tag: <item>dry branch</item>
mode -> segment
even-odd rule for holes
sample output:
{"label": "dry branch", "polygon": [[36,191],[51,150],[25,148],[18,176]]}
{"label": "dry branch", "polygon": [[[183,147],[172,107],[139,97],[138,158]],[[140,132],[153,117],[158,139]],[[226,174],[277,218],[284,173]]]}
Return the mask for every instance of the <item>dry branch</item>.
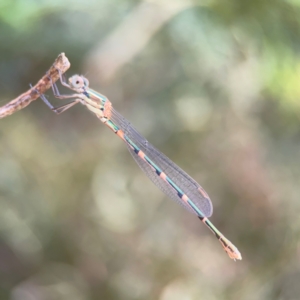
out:
{"label": "dry branch", "polygon": [[15,112],[22,109],[28,105],[33,101],[39,98],[40,94],[42,94],[51,87],[51,79],[53,83],[59,79],[59,75],[58,71],[59,69],[61,73],[65,73],[70,67],[70,63],[68,59],[63,52],[57,58],[46,74],[39,80],[37,84],[27,91],[5,105],[0,108],[0,118],[3,118],[14,113]]}

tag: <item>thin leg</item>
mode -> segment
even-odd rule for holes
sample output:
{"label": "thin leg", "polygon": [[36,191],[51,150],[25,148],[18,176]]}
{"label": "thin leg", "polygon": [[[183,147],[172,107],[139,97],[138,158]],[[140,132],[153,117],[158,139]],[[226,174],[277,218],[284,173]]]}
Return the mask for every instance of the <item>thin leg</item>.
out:
{"label": "thin leg", "polygon": [[54,111],[56,114],[60,114],[64,112],[75,105],[81,101],[78,99],[77,99],[73,101],[68,103],[68,104],[63,105],[59,107],[54,108],[52,111]]}
{"label": "thin leg", "polygon": [[[59,99],[65,99],[76,98],[80,98],[84,97],[82,95],[77,93],[75,94],[61,95],[57,87],[56,83],[54,83],[53,84],[52,79],[50,76],[48,77],[51,83],[52,90],[55,97]],[[62,74],[60,71],[61,70],[58,70],[60,77],[61,83],[65,86],[71,89],[71,87],[63,81]]]}
{"label": "thin leg", "polygon": [[57,114],[60,114],[64,112],[73,106],[80,102],[80,99],[77,99],[68,103],[58,107],[54,107],[47,99],[44,95],[40,95],[40,97],[43,101],[51,110]]}
{"label": "thin leg", "polygon": [[[59,75],[61,84],[66,87],[70,89],[72,89],[72,88],[67,82],[63,73],[57,68],[56,69]],[[50,80],[52,84],[52,80],[50,76],[47,77],[50,79]]]}
{"label": "thin leg", "polygon": [[[63,112],[80,102],[80,99],[76,99],[68,103],[58,107],[54,107],[43,94],[40,94],[40,97],[43,101],[51,110],[57,114],[63,113]],[[69,95],[73,97],[67,97],[61,99],[70,98],[74,98],[74,95]],[[36,89],[35,92],[39,94],[39,93]],[[30,83],[30,87],[32,88],[32,86]],[[67,94],[66,96],[68,96]],[[57,90],[57,87],[56,88]]]}
{"label": "thin leg", "polygon": [[67,82],[65,78],[64,74],[62,74],[61,70],[58,70],[59,75],[60,77],[60,81],[62,85],[66,87],[71,88],[71,87]]}
{"label": "thin leg", "polygon": [[51,87],[54,95],[60,95],[58,88],[56,84],[57,83],[52,83],[51,81]]}
{"label": "thin leg", "polygon": [[54,82],[52,85],[52,90],[55,97],[59,99],[63,99],[76,98],[81,98],[84,97],[80,94],[74,93],[76,94],[71,94],[61,95],[58,89],[56,84]]}

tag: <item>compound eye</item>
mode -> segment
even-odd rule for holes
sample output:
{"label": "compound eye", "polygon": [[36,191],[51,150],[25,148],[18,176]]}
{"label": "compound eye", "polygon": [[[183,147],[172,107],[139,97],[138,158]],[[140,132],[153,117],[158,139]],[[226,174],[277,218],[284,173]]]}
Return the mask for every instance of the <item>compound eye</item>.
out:
{"label": "compound eye", "polygon": [[87,87],[89,86],[89,80],[87,78],[83,77],[84,86]]}
{"label": "compound eye", "polygon": [[70,78],[70,82],[73,87],[77,89],[82,88],[85,84],[84,85],[84,80],[81,76],[77,75],[74,76]]}

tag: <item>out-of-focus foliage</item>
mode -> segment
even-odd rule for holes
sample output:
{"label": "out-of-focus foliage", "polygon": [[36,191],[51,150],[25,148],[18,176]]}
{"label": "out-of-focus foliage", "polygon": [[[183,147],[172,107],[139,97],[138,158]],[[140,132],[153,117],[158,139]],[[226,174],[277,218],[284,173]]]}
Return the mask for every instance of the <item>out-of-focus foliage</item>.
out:
{"label": "out-of-focus foliage", "polygon": [[[57,117],[39,100],[25,109],[0,121],[0,299],[28,300],[37,299],[157,299],[161,300],[224,299],[299,299],[300,291],[300,198],[300,0],[265,0],[165,1],[95,0],[67,1],[0,0],[0,106],[25,91],[43,75],[60,52],[65,52],[72,65],[69,74],[82,73],[88,77],[93,88],[108,96],[115,108],[134,124],[145,137],[177,163],[201,184],[211,196],[214,206],[213,223],[241,250],[243,261],[235,263],[228,258],[215,238],[196,218],[168,199],[149,181],[131,158],[124,144],[83,107],[79,105]],[[48,92],[47,97],[56,105],[61,104]]]}

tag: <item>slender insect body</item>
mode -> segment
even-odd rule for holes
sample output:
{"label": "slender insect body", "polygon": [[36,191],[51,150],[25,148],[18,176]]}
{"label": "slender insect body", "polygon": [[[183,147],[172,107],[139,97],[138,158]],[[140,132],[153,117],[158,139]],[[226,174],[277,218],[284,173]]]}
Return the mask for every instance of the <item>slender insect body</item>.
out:
{"label": "slender insect body", "polygon": [[[69,80],[69,85],[61,79],[63,85],[75,91],[77,94],[67,96],[58,94],[57,87],[54,88],[57,94],[55,96],[61,99],[70,98],[78,99],[64,106],[62,110],[56,109],[56,113],[64,111],[80,101],[83,104],[91,111],[118,136],[125,142],[129,151],[139,166],[156,186],[172,199],[179,203],[190,212],[197,215],[200,220],[211,230],[219,241],[230,258],[239,260],[242,259],[240,252],[208,219],[212,214],[213,208],[212,203],[208,195],[205,191],[199,184],[167,157],[148,142],[141,134],[137,132],[127,120],[114,110],[110,101],[103,95],[89,88],[88,80],[84,76],[74,75]],[[42,98],[47,105],[47,100]]]}

